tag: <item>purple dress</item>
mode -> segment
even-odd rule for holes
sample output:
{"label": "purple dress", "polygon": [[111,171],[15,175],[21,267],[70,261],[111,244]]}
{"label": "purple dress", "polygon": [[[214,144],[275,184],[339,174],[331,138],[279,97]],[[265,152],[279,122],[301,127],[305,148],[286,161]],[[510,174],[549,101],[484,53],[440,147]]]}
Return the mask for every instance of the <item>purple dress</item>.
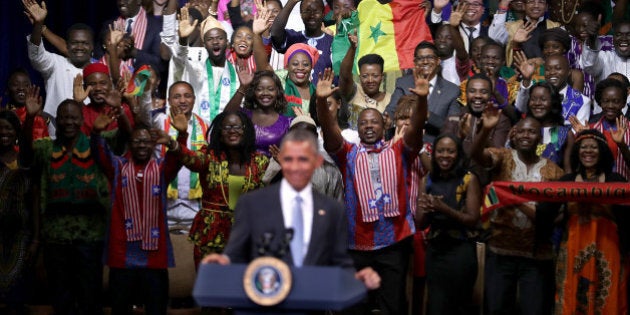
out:
{"label": "purple dress", "polygon": [[[290,126],[291,118],[280,114],[275,123],[269,126],[261,126],[254,124],[256,139],[255,143],[257,151],[271,158],[271,154],[269,150],[269,146],[274,144],[279,146],[282,138],[288,131]],[[243,107],[242,110],[251,120],[252,116],[252,111]]]}

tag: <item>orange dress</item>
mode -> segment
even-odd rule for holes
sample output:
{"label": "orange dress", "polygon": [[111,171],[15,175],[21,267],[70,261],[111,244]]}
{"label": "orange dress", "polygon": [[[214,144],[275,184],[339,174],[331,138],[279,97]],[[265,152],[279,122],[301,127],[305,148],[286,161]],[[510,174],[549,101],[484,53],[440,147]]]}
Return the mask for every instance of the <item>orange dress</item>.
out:
{"label": "orange dress", "polygon": [[627,280],[626,271],[619,248],[620,243],[617,225],[611,205],[597,204],[579,204],[571,201],[567,206],[569,217],[568,222],[561,245],[557,263],[556,280],[557,285],[555,314],[627,314]]}

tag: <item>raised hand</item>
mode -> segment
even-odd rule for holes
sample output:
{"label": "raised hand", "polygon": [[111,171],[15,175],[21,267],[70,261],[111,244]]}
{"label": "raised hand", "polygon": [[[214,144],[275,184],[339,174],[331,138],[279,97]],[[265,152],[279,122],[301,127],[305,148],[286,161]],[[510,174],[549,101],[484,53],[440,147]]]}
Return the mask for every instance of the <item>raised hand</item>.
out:
{"label": "raised hand", "polygon": [[624,136],[626,132],[627,128],[627,120],[622,116],[618,116],[616,119],[616,123],[617,129],[615,130],[610,129],[610,131],[612,138],[615,143],[620,144],[624,143]]}
{"label": "raised hand", "polygon": [[40,93],[39,87],[35,85],[31,85],[26,92],[25,107],[27,111],[27,115],[32,116],[39,114],[42,108],[43,102],[42,98],[39,93]]}
{"label": "raised hand", "polygon": [[43,24],[45,19],[47,15],[47,7],[44,1],[41,2],[41,6],[34,0],[22,0],[25,9],[24,13],[32,24],[38,23]]}
{"label": "raised hand", "polygon": [[248,66],[245,62],[241,61],[240,60],[237,64],[237,73],[239,80],[241,86],[245,89],[249,88],[250,85],[253,80],[254,75],[255,74],[250,72],[250,70]]}
{"label": "raised hand", "polygon": [[178,30],[180,38],[187,38],[194,31],[196,26],[197,26],[198,20],[194,20],[191,24],[188,8],[188,6],[185,6],[181,8],[179,17],[178,22],[179,20],[179,30]]}
{"label": "raised hand", "polygon": [[428,0],[424,0],[419,4],[419,8],[423,10],[424,10],[424,18],[426,19],[429,14],[429,13],[431,10],[431,2]]}
{"label": "raised hand", "polygon": [[460,118],[459,125],[459,135],[460,139],[463,139],[467,137],[471,130],[471,124],[472,116],[470,113],[466,113]]}
{"label": "raised hand", "polygon": [[83,79],[82,74],[78,73],[75,77],[73,83],[73,99],[78,102],[81,103],[88,97],[92,87],[90,86],[84,89],[83,84]]}
{"label": "raised hand", "polygon": [[93,126],[93,132],[98,133],[106,129],[109,124],[115,120],[115,114],[111,112],[103,112],[98,115],[94,121]]}
{"label": "raised hand", "polygon": [[117,45],[122,39],[125,34],[126,33],[122,30],[118,29],[118,27],[114,27],[113,22],[109,27],[109,31],[110,35],[109,40],[110,45]]}
{"label": "raised hand", "polygon": [[160,129],[151,129],[150,132],[151,137],[153,141],[157,144],[168,145],[172,139],[164,130]]}
{"label": "raised hand", "polygon": [[301,107],[297,106],[293,108],[294,114],[295,112],[296,117],[299,116],[308,116],[308,114],[303,111]]}
{"label": "raised hand", "polygon": [[262,8],[256,10],[258,10],[252,23],[252,30],[254,34],[261,35],[270,28],[273,23],[270,19],[271,12],[264,7]]}
{"label": "raised hand", "polygon": [[350,43],[351,46],[356,49],[358,42],[358,37],[355,30],[355,32],[351,33],[349,31],[348,35],[348,39]]}
{"label": "raised hand", "polygon": [[441,13],[443,9],[450,1],[451,0],[435,0],[433,4],[435,12],[437,13]]}
{"label": "raised hand", "polygon": [[269,151],[271,155],[274,160],[278,161],[278,157],[279,151],[280,151],[278,146],[274,144],[273,144],[269,146]]}
{"label": "raised hand", "polygon": [[568,119],[571,124],[573,131],[574,129],[575,134],[577,134],[585,130],[590,129],[586,121],[583,124],[576,116],[572,115]]}
{"label": "raised hand", "polygon": [[534,22],[528,21],[518,28],[514,35],[513,40],[514,42],[519,43],[523,43],[531,38],[531,32],[536,28],[536,24]]}
{"label": "raised hand", "polygon": [[405,124],[400,127],[396,126],[395,131],[393,138],[392,136],[392,143],[397,141],[403,137],[405,133],[409,126],[410,125]]}
{"label": "raised hand", "polygon": [[528,59],[523,51],[516,51],[514,55],[514,63],[521,74],[524,80],[531,80],[531,79],[535,71],[534,61]]}
{"label": "raised hand", "polygon": [[409,88],[409,91],[414,93],[420,96],[427,96],[429,93],[429,83],[428,76],[422,74],[414,68],[413,71],[415,86],[414,88]]}
{"label": "raised hand", "polygon": [[187,130],[188,124],[188,120],[185,115],[183,111],[178,108],[174,107],[170,107],[171,121],[171,125],[179,132],[186,132]]}
{"label": "raised hand", "polygon": [[122,97],[120,92],[116,89],[112,88],[106,96],[104,100],[106,104],[110,106],[110,107],[117,108],[122,106]]}
{"label": "raised hand", "polygon": [[482,127],[487,130],[491,130],[495,128],[498,124],[499,120],[500,120],[501,110],[493,107],[491,106],[486,106],[482,114]]}
{"label": "raised hand", "polygon": [[466,11],[468,7],[468,5],[464,2],[460,2],[458,6],[456,8],[451,14],[449,20],[449,24],[454,27],[458,27],[460,25],[461,21],[462,18]]}
{"label": "raised hand", "polygon": [[316,89],[316,94],[317,98],[327,98],[333,94],[339,87],[333,87],[333,83],[334,73],[332,69],[326,68],[323,74],[321,73],[319,74],[319,78]]}

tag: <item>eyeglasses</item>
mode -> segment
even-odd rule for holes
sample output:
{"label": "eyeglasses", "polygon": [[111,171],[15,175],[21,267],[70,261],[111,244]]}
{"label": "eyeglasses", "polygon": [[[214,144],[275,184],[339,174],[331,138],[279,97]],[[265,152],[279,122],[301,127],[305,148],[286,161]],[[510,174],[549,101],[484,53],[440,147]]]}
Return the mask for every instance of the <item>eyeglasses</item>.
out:
{"label": "eyeglasses", "polygon": [[433,55],[429,55],[425,56],[418,56],[414,58],[414,62],[418,63],[420,62],[433,61],[437,59],[437,56]]}
{"label": "eyeglasses", "polygon": [[222,126],[220,129],[223,131],[229,132],[230,131],[240,132],[244,130],[245,128],[245,126],[243,125],[225,125],[227,126]]}

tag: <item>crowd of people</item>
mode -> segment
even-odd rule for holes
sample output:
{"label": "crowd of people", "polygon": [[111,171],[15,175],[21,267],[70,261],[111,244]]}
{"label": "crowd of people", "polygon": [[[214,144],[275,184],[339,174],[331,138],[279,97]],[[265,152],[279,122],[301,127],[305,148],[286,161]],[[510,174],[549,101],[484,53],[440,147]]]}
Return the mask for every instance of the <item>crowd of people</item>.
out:
{"label": "crowd of people", "polygon": [[[369,289],[367,300],[347,312],[355,314],[628,314],[629,225],[630,208],[595,198],[580,203],[570,198],[507,204],[482,215],[482,207],[498,198],[485,188],[495,182],[518,182],[526,187],[540,182],[558,182],[564,187],[588,183],[594,187],[627,182],[630,174],[630,10],[627,1],[575,1],[573,8],[554,12],[547,0],[414,0],[431,34],[416,40],[412,68],[384,72],[386,62],[378,49],[365,53],[365,37],[345,30],[378,23],[368,38],[375,41],[392,30],[381,28],[381,21],[356,19],[363,3],[377,0],[213,0],[117,0],[119,15],[104,22],[101,31],[77,22],[62,37],[46,26],[47,6],[45,1],[23,0],[24,12],[33,28],[24,34],[32,69],[42,74],[44,86],[33,85],[27,69],[14,69],[8,79],[0,120],[0,312],[24,315],[31,298],[33,262],[42,255],[55,314],[102,314],[104,302],[102,286],[103,266],[109,267],[108,304],[114,314],[130,314],[133,305],[142,305],[146,314],[165,314],[169,305],[167,269],[175,264],[169,233],[186,234],[194,246],[194,264],[247,262],[260,255],[260,238],[279,227],[295,230],[289,253],[275,253],[291,265],[332,265],[359,270],[356,275]],[[475,286],[483,292],[483,299],[472,299]]]}

